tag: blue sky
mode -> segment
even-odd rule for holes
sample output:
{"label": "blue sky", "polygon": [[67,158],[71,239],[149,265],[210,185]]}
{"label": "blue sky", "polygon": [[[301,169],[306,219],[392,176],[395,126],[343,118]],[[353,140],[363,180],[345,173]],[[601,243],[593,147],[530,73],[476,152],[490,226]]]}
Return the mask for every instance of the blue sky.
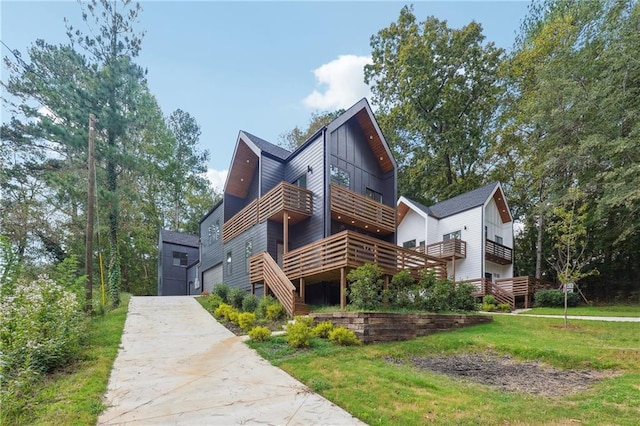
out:
{"label": "blue sky", "polygon": [[[195,117],[202,129],[200,145],[211,153],[208,176],[219,189],[223,184],[239,130],[245,130],[276,144],[279,135],[297,126],[305,127],[312,112],[347,107],[369,93],[362,80],[362,68],[371,52],[369,40],[373,34],[397,20],[403,2],[288,2],[142,1],[143,10],[138,28],[146,30],[138,63],[148,69],[148,83],[166,115],[179,107]],[[63,18],[67,17],[77,27],[82,27],[79,5],[74,1],[12,1],[0,0],[1,40],[12,48],[23,51],[39,37],[50,43],[67,43]],[[482,24],[487,40],[508,50],[512,46],[521,21],[527,13],[528,2],[449,1],[445,2],[414,2],[414,12],[420,22],[431,15],[448,21],[449,26],[458,28],[474,20]],[[3,45],[2,57],[9,53]],[[2,121],[8,120],[3,110]],[[7,77],[3,67],[2,80]]]}

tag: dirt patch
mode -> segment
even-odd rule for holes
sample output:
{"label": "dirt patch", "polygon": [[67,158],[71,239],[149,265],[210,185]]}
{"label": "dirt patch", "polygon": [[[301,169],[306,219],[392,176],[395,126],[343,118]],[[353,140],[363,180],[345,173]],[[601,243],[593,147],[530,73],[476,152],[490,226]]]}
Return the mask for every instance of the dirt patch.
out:
{"label": "dirt patch", "polygon": [[519,362],[508,356],[493,354],[476,354],[469,353],[449,356],[427,357],[413,357],[408,360],[401,360],[387,357],[387,361],[398,364],[410,364],[419,369],[425,369],[450,376],[462,378],[508,391],[516,391],[547,396],[560,396],[585,390],[593,383],[607,377],[611,377],[613,373],[591,370],[563,370],[546,365],[540,362]]}

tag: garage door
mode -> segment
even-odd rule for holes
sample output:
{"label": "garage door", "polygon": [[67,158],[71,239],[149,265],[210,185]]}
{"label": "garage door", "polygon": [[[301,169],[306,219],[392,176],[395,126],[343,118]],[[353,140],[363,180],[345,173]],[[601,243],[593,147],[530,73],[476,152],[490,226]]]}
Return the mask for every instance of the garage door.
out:
{"label": "garage door", "polygon": [[203,291],[207,291],[211,293],[215,284],[223,283],[223,264],[221,263],[209,269],[203,273]]}

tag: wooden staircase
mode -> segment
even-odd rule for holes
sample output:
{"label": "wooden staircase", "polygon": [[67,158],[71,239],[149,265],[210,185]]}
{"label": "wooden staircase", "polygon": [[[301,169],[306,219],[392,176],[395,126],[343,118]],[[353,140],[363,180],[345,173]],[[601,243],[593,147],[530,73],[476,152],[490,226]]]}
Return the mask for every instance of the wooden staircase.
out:
{"label": "wooden staircase", "polygon": [[516,308],[516,297],[527,308],[532,305],[534,293],[538,290],[544,288],[554,288],[553,284],[530,276],[523,276],[519,277],[497,279],[494,283],[489,280],[480,278],[473,280],[460,281],[459,283],[468,283],[475,287],[474,296],[479,297],[486,295],[493,295],[498,303],[502,303],[509,304],[513,310]]}
{"label": "wooden staircase", "polygon": [[305,315],[309,313],[309,309],[297,292],[295,287],[272,257],[266,252],[262,252],[252,257],[250,265],[250,278],[252,283],[264,283],[266,289],[270,289],[291,317],[299,315]]}

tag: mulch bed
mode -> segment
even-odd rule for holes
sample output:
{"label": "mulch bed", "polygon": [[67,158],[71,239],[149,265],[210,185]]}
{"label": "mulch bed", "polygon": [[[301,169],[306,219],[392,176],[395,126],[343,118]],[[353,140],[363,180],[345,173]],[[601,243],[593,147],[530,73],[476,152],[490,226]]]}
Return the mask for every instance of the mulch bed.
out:
{"label": "mulch bed", "polygon": [[461,378],[487,385],[506,391],[516,391],[533,394],[554,397],[586,390],[590,384],[614,375],[615,373],[592,370],[563,370],[546,365],[540,362],[519,362],[508,356],[490,353],[486,354],[465,353],[447,356],[429,357],[414,357],[404,360],[393,358],[386,358],[387,361],[397,364],[410,364],[419,369],[424,369],[454,377]]}
{"label": "mulch bed", "polygon": [[[224,326],[236,335],[238,336],[247,335],[248,333],[246,332],[236,324],[230,321],[218,320],[220,324]],[[285,320],[281,320],[279,321],[270,321],[263,324],[257,324],[255,325],[265,326],[269,328],[272,332],[277,331],[282,331],[284,325],[288,322]]]}

